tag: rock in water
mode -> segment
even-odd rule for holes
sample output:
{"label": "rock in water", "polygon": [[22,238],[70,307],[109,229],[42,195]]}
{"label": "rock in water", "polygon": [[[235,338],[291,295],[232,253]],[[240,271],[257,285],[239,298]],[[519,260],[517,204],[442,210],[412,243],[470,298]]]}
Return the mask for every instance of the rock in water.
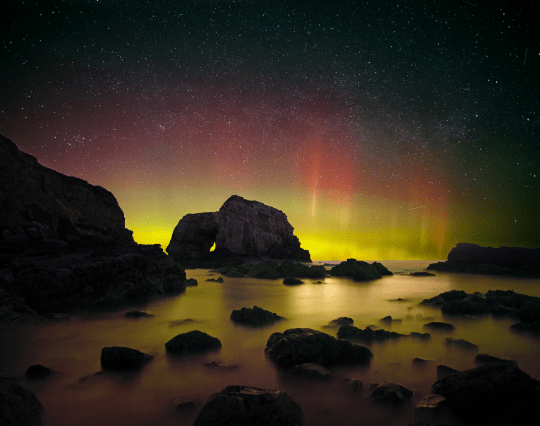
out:
{"label": "rock in water", "polygon": [[231,314],[231,318],[234,322],[247,325],[254,326],[262,326],[272,324],[277,321],[284,319],[284,318],[276,314],[256,306],[252,308],[248,308],[244,307],[239,310],[233,310]]}
{"label": "rock in water", "polygon": [[186,215],[180,220],[173,233],[167,252],[176,259],[180,261],[198,260],[208,258],[212,246],[215,241],[215,253],[225,253],[225,256],[250,259],[266,258],[275,259],[288,259],[310,262],[309,251],[300,248],[300,243],[298,239],[293,233],[293,228],[289,223],[285,214],[279,210],[256,201],[247,200],[234,194],[222,206],[218,212],[203,213]]}
{"label": "rock in water", "polygon": [[448,399],[456,413],[460,415],[466,425],[486,424],[500,426],[514,426],[530,424],[537,424],[540,420],[540,382],[532,378],[513,364],[497,364],[483,366],[449,375],[437,381],[432,387],[432,393],[444,396]]}
{"label": "rock in water", "polygon": [[0,424],[4,426],[39,426],[43,424],[42,419],[44,408],[37,398],[33,393],[13,382],[0,377]]}
{"label": "rock in water", "polygon": [[285,368],[289,368],[297,364],[312,363],[317,363],[327,367],[337,364],[369,364],[373,355],[370,349],[363,346],[353,344],[346,340],[339,340],[325,333],[307,328],[286,329],[283,333],[273,333],[268,340],[265,353],[279,365]]}
{"label": "rock in water", "polygon": [[221,343],[218,339],[198,330],[194,330],[189,332],[180,334],[171,339],[165,344],[167,352],[179,355],[196,354],[216,350],[221,348]]}
{"label": "rock in water", "polygon": [[154,358],[153,356],[146,354],[135,349],[124,347],[106,347],[102,349],[101,356],[101,364],[103,368],[113,370],[130,370],[139,369]]}
{"label": "rock in water", "polygon": [[540,249],[533,249],[514,247],[501,247],[497,248],[487,247],[483,247],[475,244],[465,243],[459,243],[450,251],[447,262],[440,262],[429,265],[427,269],[448,272],[460,272],[485,274],[508,275],[540,276]]}
{"label": "rock in water", "polygon": [[304,418],[300,407],[287,393],[277,390],[262,389],[254,387],[229,385],[221,391],[212,395],[203,407],[194,422],[193,426],[276,426],[305,426]]}
{"label": "rock in water", "polygon": [[389,404],[397,406],[401,405],[408,400],[412,399],[413,392],[400,384],[388,382],[386,382],[376,386],[370,393],[369,397],[378,403]]}

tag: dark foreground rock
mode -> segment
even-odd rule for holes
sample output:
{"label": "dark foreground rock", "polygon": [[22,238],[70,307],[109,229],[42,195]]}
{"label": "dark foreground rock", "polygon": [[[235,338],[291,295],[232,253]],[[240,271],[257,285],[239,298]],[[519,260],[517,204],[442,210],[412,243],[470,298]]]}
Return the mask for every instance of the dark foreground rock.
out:
{"label": "dark foreground rock", "polygon": [[459,243],[450,251],[447,262],[440,262],[429,265],[427,269],[448,272],[456,272],[482,274],[507,275],[530,276],[540,276],[540,249],[533,249],[513,247],[500,247],[498,248],[486,247],[468,243]]}
{"label": "dark foreground rock", "polygon": [[43,424],[42,418],[44,413],[44,408],[35,395],[31,392],[17,384],[0,377],[0,424],[4,426],[39,426]]}
{"label": "dark foreground rock", "polygon": [[434,321],[426,324],[422,327],[435,331],[451,332],[455,330],[455,326],[449,323],[441,322]]}
{"label": "dark foreground rock", "polygon": [[515,365],[507,364],[491,364],[460,372],[449,375],[437,381],[432,387],[431,392],[447,398],[456,412],[466,425],[489,424],[499,426],[515,426],[529,424],[537,424],[540,420],[540,382],[532,378]]}
{"label": "dark foreground rock", "polygon": [[[191,214],[184,216],[175,228],[167,250],[169,254],[179,261],[191,263],[216,261],[217,263],[232,260],[267,258],[274,259],[287,259],[310,262],[309,251],[301,249],[299,240],[293,233],[294,228],[289,223],[285,214],[279,210],[256,201],[247,200],[234,194],[223,204],[218,212]],[[210,252],[211,247],[215,242],[215,250]]]}
{"label": "dark foreground rock", "polygon": [[179,355],[197,354],[212,351],[221,348],[221,343],[218,339],[198,330],[194,330],[189,332],[180,334],[168,341],[165,345],[167,352]]}
{"label": "dark foreground rock", "polygon": [[90,305],[122,302],[131,298],[144,298],[152,295],[179,292],[185,289],[185,271],[157,245],[151,246],[139,245],[134,242],[131,231],[125,228],[124,215],[113,194],[101,187],[92,185],[81,179],[64,175],[39,164],[35,158],[18,150],[10,140],[0,136],[0,323],[10,324],[36,320],[38,316]]}
{"label": "dark foreground rock", "polygon": [[397,406],[401,405],[412,398],[413,392],[400,384],[388,382],[386,382],[376,386],[370,393],[369,396],[372,400],[382,404],[388,404],[392,405]]}
{"label": "dark foreground rock", "polygon": [[319,364],[315,363],[305,363],[303,364],[299,364],[292,367],[289,372],[293,375],[299,377],[308,379],[325,381],[333,378],[333,374],[328,370]]}
{"label": "dark foreground rock", "polygon": [[510,364],[517,365],[517,361],[509,359],[504,359],[486,354],[477,354],[475,357],[474,361],[477,365],[500,364]]}
{"label": "dark foreground rock", "polygon": [[273,426],[277,425],[284,426],[305,426],[304,418],[300,407],[287,393],[277,390],[262,389],[253,387],[229,385],[220,392],[213,394],[202,408],[194,422],[193,426]]}
{"label": "dark foreground rock", "polygon": [[449,347],[453,347],[458,348],[469,351],[477,351],[479,350],[478,346],[470,342],[463,339],[456,339],[449,337],[444,340],[444,344]]}
{"label": "dark foreground rock", "polygon": [[443,396],[435,394],[430,394],[421,399],[414,410],[414,420],[411,426],[462,426],[462,423],[457,420],[456,417],[451,408],[448,400]]}
{"label": "dark foreground rock", "polygon": [[347,261],[341,263],[331,268],[329,275],[341,277],[348,277],[353,279],[356,281],[365,281],[374,280],[380,278],[384,275],[394,275],[381,264],[376,262],[372,264],[362,261],[358,261],[355,259],[347,259]]}
{"label": "dark foreground rock", "polygon": [[283,284],[291,286],[292,285],[299,285],[304,283],[304,282],[297,278],[291,277],[287,277],[283,280]]}
{"label": "dark foreground rock", "polygon": [[135,370],[141,368],[154,358],[152,355],[146,354],[135,349],[124,347],[104,347],[101,352],[101,364],[102,368],[112,370]]}
{"label": "dark foreground rock", "polygon": [[346,340],[339,340],[325,333],[307,328],[286,329],[283,333],[273,333],[268,340],[265,352],[269,357],[281,367],[288,368],[298,364],[311,363],[317,363],[327,367],[338,364],[359,364],[363,365],[368,364],[373,356],[371,350],[363,346],[353,344]]}
{"label": "dark foreground rock", "polygon": [[252,307],[254,308],[248,308],[244,307],[239,310],[233,310],[230,317],[234,322],[246,325],[253,326],[262,326],[272,324],[276,322],[285,319],[277,314],[263,309],[257,306]]}

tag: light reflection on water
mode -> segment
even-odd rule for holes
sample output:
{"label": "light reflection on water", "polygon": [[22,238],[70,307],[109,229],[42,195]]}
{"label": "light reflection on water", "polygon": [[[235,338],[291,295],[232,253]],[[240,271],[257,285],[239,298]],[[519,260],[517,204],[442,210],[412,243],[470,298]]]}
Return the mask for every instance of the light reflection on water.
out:
{"label": "light reflection on water", "polygon": [[[540,380],[540,341],[532,337],[510,333],[509,326],[516,321],[488,316],[472,319],[442,317],[440,310],[417,306],[420,301],[452,289],[462,289],[470,293],[498,289],[540,296],[540,280],[438,273],[436,277],[416,277],[396,275],[367,283],[357,283],[347,279],[325,278],[323,284],[315,284],[316,280],[305,280],[304,286],[283,286],[280,280],[225,278],[225,283],[205,282],[211,276],[208,270],[188,270],[188,276],[198,279],[199,287],[191,287],[181,296],[155,300],[143,308],[156,316],[150,318],[128,319],[121,315],[126,311],[82,314],[65,323],[0,328],[0,370],[19,377],[19,383],[35,392],[47,409],[47,425],[191,425],[198,411],[175,411],[173,401],[195,399],[204,403],[210,395],[231,383],[287,390],[301,405],[309,425],[330,424],[332,418],[340,418],[343,424],[386,424],[407,425],[412,415],[412,405],[395,412],[370,408],[357,397],[346,396],[328,384],[321,385],[292,380],[263,355],[266,341],[273,332],[298,327],[310,327],[335,335],[336,330],[321,328],[329,321],[341,316],[352,317],[359,328],[372,324],[401,333],[423,332],[422,324],[434,320],[449,321],[457,327],[453,333],[432,334],[432,339],[426,342],[408,338],[370,345],[375,356],[369,368],[335,368],[335,375],[358,378],[366,385],[387,380],[401,383],[415,392],[415,402],[428,393],[436,378],[436,365],[443,364],[459,369],[473,368],[475,353],[447,349],[442,342],[448,336],[465,339],[479,345],[481,353],[517,360],[521,369]],[[129,346],[153,355],[155,359],[139,372],[122,374],[107,373],[78,382],[82,377],[101,371],[99,358],[102,346]],[[201,356],[176,358],[166,355],[164,344],[175,335],[197,329],[219,338],[224,346],[220,351]],[[285,317],[285,321],[260,329],[236,325],[229,320],[232,309],[259,306]],[[58,374],[44,381],[30,381],[24,378],[26,367],[38,363],[53,368]],[[394,271],[421,270],[430,262],[381,262]],[[211,359],[241,366],[233,371],[214,370],[203,364]],[[410,362],[416,357],[432,360],[426,367],[415,367]],[[378,321],[388,315],[403,321],[387,326]],[[171,328],[169,322],[188,318],[194,320]],[[406,301],[390,301],[399,297]]]}

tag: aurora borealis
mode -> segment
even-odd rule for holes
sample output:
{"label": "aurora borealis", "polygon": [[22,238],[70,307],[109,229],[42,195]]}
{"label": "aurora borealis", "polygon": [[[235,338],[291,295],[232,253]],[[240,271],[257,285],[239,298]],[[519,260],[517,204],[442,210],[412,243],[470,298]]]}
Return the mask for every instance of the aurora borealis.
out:
{"label": "aurora borealis", "polygon": [[167,245],[174,227],[185,214],[217,210],[233,193],[285,211],[301,242],[314,259],[442,259],[458,241],[497,246],[540,247],[540,133],[538,127],[540,111],[540,34],[534,2],[486,1],[383,2],[233,1],[192,0],[176,1],[55,0],[49,1],[4,1],[1,12],[0,132],[46,166],[106,188],[116,196],[137,242]]}

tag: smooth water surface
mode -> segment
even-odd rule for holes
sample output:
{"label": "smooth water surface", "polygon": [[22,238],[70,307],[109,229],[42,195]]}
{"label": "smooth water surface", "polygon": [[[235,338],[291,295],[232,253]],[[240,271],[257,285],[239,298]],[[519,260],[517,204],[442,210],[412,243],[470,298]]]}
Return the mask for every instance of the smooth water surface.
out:
{"label": "smooth water surface", "polygon": [[[414,404],[423,396],[427,395],[436,379],[436,366],[442,364],[458,369],[474,368],[474,352],[448,349],[442,342],[447,337],[462,338],[478,345],[481,353],[517,360],[520,369],[540,380],[540,339],[531,336],[512,333],[508,328],[515,320],[494,318],[490,315],[474,319],[442,318],[440,310],[417,306],[420,301],[452,289],[486,293],[489,289],[510,290],[540,297],[540,280],[459,274],[437,273],[437,277],[417,277],[397,275],[366,283],[358,283],[348,279],[327,277],[321,285],[310,279],[300,286],[284,286],[282,281],[224,277],[225,283],[204,281],[219,276],[207,270],[187,270],[188,278],[196,278],[199,284],[179,296],[157,299],[145,306],[132,306],[155,314],[150,318],[129,319],[122,316],[128,309],[112,312],[82,313],[63,323],[4,327],[0,329],[0,370],[18,377],[18,383],[34,391],[47,410],[46,424],[63,426],[82,425],[191,425],[200,408],[210,395],[230,384],[237,384],[285,390],[302,406],[308,426],[329,425],[408,425],[412,418]],[[400,410],[380,410],[368,404],[359,396],[350,396],[331,383],[319,384],[289,377],[263,354],[267,339],[273,332],[298,327],[308,327],[335,335],[337,329],[324,329],[323,325],[340,316],[352,317],[359,328],[374,325],[401,333],[424,332],[423,324],[436,320],[449,321],[457,327],[453,333],[433,333],[429,342],[408,338],[369,345],[375,356],[368,368],[339,368],[332,370],[338,377],[353,377],[362,381],[365,387],[385,380],[400,383],[415,392],[413,403]],[[140,371],[128,373],[101,373],[100,358],[101,349],[107,346],[127,346],[154,355],[155,359]],[[222,350],[195,357],[176,357],[165,354],[165,343],[174,336],[195,329],[200,330],[221,339]],[[234,324],[229,318],[232,310],[255,305],[283,316],[287,319],[265,328],[250,328]],[[388,261],[382,263],[396,273],[423,270],[431,261]],[[25,379],[24,374],[30,364],[43,364],[59,373],[42,381]],[[195,399],[201,402],[196,409],[177,410],[174,402]],[[208,367],[205,362],[213,360],[239,365],[237,369],[227,370]],[[416,357],[434,361],[421,368],[415,367],[411,362]],[[388,315],[403,321],[387,326],[378,320]],[[185,319],[194,320],[171,327],[170,322]]]}

